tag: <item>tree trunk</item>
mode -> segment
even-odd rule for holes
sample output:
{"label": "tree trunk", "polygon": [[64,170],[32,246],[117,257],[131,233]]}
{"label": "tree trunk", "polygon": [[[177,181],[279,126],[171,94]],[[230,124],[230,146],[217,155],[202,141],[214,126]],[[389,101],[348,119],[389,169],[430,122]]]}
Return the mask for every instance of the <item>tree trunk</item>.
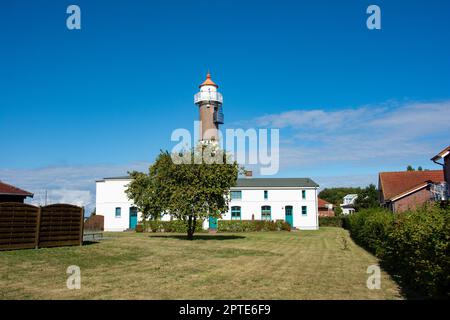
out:
{"label": "tree trunk", "polygon": [[188,221],[188,233],[187,235],[189,240],[193,240],[193,238],[196,226],[196,216],[192,215],[190,215]]}
{"label": "tree trunk", "polygon": [[192,217],[193,219],[192,215],[189,215],[188,223],[188,227],[187,234],[188,240],[193,240],[193,234],[194,234],[192,226],[193,221]]}

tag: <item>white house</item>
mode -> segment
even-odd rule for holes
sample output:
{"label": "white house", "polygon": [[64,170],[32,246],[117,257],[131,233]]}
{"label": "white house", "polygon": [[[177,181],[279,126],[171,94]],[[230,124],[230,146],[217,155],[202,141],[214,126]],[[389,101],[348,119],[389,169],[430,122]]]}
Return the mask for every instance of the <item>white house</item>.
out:
{"label": "white house", "polygon": [[[230,196],[229,209],[217,223],[216,219],[204,220],[203,229],[216,228],[220,220],[282,220],[287,222],[297,229],[306,230],[315,230],[319,228],[318,219],[317,191],[318,185],[309,178],[244,178],[238,180],[236,186],[230,190]],[[127,197],[125,193],[126,185],[131,181],[129,177],[114,177],[96,181],[96,213],[104,216],[104,225],[105,231],[122,231],[134,228],[138,221],[142,220],[141,214]],[[171,216],[165,215],[162,220],[170,220]]]}
{"label": "white house", "polygon": [[226,220],[282,220],[287,222],[296,228],[306,230],[314,230],[318,229],[318,213],[317,192],[318,186],[315,182],[308,178],[245,178],[243,179],[238,179],[236,186],[232,188],[230,192],[231,199],[229,205],[229,210],[222,218]]}
{"label": "white house", "polygon": [[347,194],[343,199],[343,203],[340,205],[342,209],[342,213],[345,215],[355,212],[354,203],[358,196],[357,194]]}

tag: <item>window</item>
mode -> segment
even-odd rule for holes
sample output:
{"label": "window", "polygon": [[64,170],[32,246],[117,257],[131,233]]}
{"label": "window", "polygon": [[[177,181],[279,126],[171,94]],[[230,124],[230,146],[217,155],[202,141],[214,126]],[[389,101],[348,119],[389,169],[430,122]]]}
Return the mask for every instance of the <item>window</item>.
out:
{"label": "window", "polygon": [[116,207],[115,210],[115,216],[116,218],[120,218],[121,216],[121,209],[120,207]]}
{"label": "window", "polygon": [[234,200],[238,200],[242,199],[242,192],[240,191],[231,191],[231,199]]}
{"label": "window", "polygon": [[231,209],[231,220],[241,220],[241,207],[237,206],[233,206]]}
{"label": "window", "polygon": [[264,192],[264,200],[267,200],[268,198],[268,192],[266,189]]}
{"label": "window", "polygon": [[306,190],[302,190],[302,199],[306,199]]}
{"label": "window", "polygon": [[302,206],[302,215],[307,215],[307,206]]}
{"label": "window", "polygon": [[261,220],[265,220],[270,221],[271,219],[271,207],[269,206],[262,206],[261,209]]}

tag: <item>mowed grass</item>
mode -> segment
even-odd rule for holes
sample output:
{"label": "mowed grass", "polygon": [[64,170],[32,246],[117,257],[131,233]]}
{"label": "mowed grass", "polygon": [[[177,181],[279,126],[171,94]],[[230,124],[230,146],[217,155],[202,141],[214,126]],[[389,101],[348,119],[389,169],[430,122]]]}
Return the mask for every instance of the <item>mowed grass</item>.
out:
{"label": "mowed grass", "polygon": [[[379,264],[375,257],[353,243],[345,229],[324,227],[317,231],[273,232],[226,234],[197,234],[194,241],[185,240],[185,235],[136,233],[105,233],[106,239],[100,242],[80,247],[69,247],[23,250],[0,252],[0,299],[401,299],[400,290],[387,274],[382,272],[381,289],[369,290],[366,285],[368,276],[366,272],[368,265]],[[71,264],[81,267],[81,290],[69,290],[66,285],[67,277],[66,270]],[[344,238],[348,243],[348,249],[344,249]]]}

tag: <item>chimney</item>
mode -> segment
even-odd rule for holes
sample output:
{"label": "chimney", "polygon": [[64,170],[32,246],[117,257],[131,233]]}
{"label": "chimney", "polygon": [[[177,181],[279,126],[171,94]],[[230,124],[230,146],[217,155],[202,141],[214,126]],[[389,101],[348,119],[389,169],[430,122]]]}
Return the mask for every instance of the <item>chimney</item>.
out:
{"label": "chimney", "polygon": [[251,178],[252,176],[252,171],[246,170],[245,173],[245,177],[247,178]]}

